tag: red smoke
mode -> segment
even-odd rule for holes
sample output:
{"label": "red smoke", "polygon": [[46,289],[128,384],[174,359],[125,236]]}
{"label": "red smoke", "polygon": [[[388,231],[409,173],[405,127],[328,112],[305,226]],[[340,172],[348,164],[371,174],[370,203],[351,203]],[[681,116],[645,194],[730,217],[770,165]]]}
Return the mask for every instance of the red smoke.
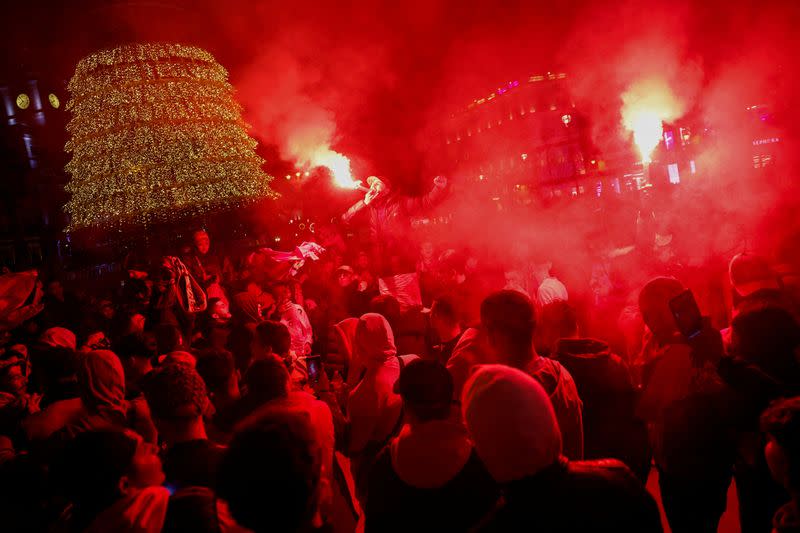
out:
{"label": "red smoke", "polygon": [[[588,118],[599,153],[634,152],[632,125],[650,116],[670,123],[687,115],[704,132],[696,163],[704,181],[685,181],[662,219],[663,231],[693,230],[697,261],[743,248],[743,236],[768,248],[761,225],[770,218],[764,215],[797,196],[786,191],[794,186],[795,161],[788,157],[796,140],[795,111],[786,104],[798,82],[792,73],[796,66],[798,12],[792,1],[696,2],[685,1],[655,2],[564,2],[551,4],[435,1],[395,7],[366,2],[332,7],[256,6],[246,3],[222,16],[225,39],[250,43],[236,48],[238,63],[232,73],[251,122],[262,140],[278,145],[281,155],[293,163],[308,165],[313,147],[329,147],[353,158],[357,178],[378,173],[396,186],[415,193],[428,189],[433,175],[447,172],[457,189],[474,189],[442,155],[442,129],[450,113],[508,81],[550,71],[567,73],[577,111]],[[437,213],[454,215],[454,227],[437,237],[453,245],[488,246],[501,254],[520,241],[534,242],[541,254],[560,249],[566,263],[580,261],[599,231],[597,217],[608,217],[603,209],[583,201],[561,203],[556,211],[540,212],[540,206],[512,216],[486,197],[474,202],[457,193]],[[782,140],[786,154],[772,170],[773,181],[752,178],[749,144],[754,134],[744,109],[755,104],[766,104],[784,119],[774,134]],[[494,144],[481,149],[503,156],[504,145]],[[475,231],[474,220],[488,221]]]}
{"label": "red smoke", "polygon": [[[516,0],[500,3],[487,0],[421,0],[399,3],[360,1],[344,3],[227,1],[206,1],[186,9],[193,16],[159,21],[159,27],[176,26],[173,35],[208,46],[228,69],[255,134],[291,164],[314,164],[313,150],[331,148],[351,158],[357,179],[376,173],[398,188],[417,193],[428,189],[433,175],[447,173],[456,189],[474,193],[480,201],[470,201],[464,193],[454,194],[438,213],[455,214],[456,228],[438,237],[456,245],[488,246],[502,254],[518,240],[535,240],[539,250],[559,250],[566,262],[577,262],[596,239],[601,225],[622,226],[610,221],[615,209],[585,200],[559,203],[547,210],[536,204],[512,217],[459,172],[459,166],[443,158],[443,127],[450,114],[507,82],[550,71],[567,73],[577,112],[590,120],[592,141],[600,153],[635,152],[631,132],[625,128],[625,101],[651,109],[664,121],[691,120],[702,139],[696,159],[698,177],[687,176],[672,195],[670,207],[661,218],[663,230],[688,231],[699,259],[748,246],[768,249],[792,230],[794,218],[782,215],[796,202],[798,115],[793,99],[797,93],[800,10],[794,0],[738,0],[605,1],[573,0],[545,3]],[[750,142],[759,137],[780,139],[780,154],[768,173],[752,173]],[[326,195],[309,184],[305,217],[328,207]],[[133,20],[123,34],[151,38],[152,16]],[[773,115],[761,123],[745,108],[763,104]],[[480,147],[485,154],[505,155],[503,142]],[[339,197],[359,195],[338,190]],[[655,84],[661,96],[653,101]]]}

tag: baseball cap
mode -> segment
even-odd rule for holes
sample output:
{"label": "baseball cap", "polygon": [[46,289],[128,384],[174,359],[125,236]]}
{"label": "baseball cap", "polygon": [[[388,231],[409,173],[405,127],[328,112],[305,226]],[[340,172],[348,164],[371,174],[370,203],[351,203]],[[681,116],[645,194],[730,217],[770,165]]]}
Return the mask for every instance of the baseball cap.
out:
{"label": "baseball cap", "polygon": [[336,269],[337,274],[342,272],[346,272],[354,275],[354,271],[350,266],[346,265],[342,265]]}
{"label": "baseball cap", "polygon": [[746,297],[760,290],[767,289],[772,289],[776,290],[780,288],[777,278],[764,257],[745,253],[739,253],[731,261],[729,267],[729,273],[730,283],[739,296]]}

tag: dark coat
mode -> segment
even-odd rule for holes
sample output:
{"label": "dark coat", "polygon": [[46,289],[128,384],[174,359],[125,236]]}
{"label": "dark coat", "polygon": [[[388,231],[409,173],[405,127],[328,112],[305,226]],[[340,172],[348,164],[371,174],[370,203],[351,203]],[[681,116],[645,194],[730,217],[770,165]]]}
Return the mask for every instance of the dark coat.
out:
{"label": "dark coat", "polygon": [[510,483],[505,487],[503,500],[477,530],[483,532],[528,532],[533,531],[545,533],[604,531],[619,533],[635,533],[662,532],[662,527],[658,508],[653,498],[625,465],[615,460],[569,462],[565,459],[535,475]]}
{"label": "dark coat", "polygon": [[643,482],[650,467],[650,456],[645,423],[635,418],[636,395],[628,367],[620,357],[611,352],[607,343],[592,339],[561,339],[557,345],[554,356],[571,374],[583,403],[584,455],[585,459],[615,458],[625,462]]}

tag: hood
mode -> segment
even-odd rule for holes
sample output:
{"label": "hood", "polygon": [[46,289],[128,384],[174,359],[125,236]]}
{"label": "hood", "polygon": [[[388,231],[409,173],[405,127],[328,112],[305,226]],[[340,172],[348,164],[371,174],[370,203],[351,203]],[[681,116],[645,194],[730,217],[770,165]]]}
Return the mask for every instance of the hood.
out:
{"label": "hood", "polygon": [[76,350],[77,343],[75,334],[71,331],[62,327],[53,327],[44,331],[39,340],[40,344],[48,347],[59,348],[67,348],[72,350]]}
{"label": "hood", "polygon": [[473,328],[468,328],[464,332],[454,348],[451,356],[446,365],[448,369],[453,377],[454,387],[454,400],[460,402],[462,389],[477,364],[486,364],[492,362],[485,347],[485,340],[479,329]]}
{"label": "hood", "polygon": [[41,301],[43,295],[39,284],[37,271],[33,270],[19,273],[11,273],[0,276],[0,330],[10,330],[39,313],[43,308]]}
{"label": "hood", "polygon": [[341,353],[345,355],[348,361],[352,359],[353,345],[356,329],[360,319],[354,318],[347,318],[334,325],[334,330],[337,336]]}
{"label": "hood", "polygon": [[81,399],[89,412],[96,412],[102,410],[117,411],[124,415],[127,409],[125,399],[125,381],[123,368],[118,358],[113,352],[106,350],[98,350],[87,353],[83,360],[78,374]]}
{"label": "hood", "polygon": [[237,294],[233,298],[233,306],[231,310],[234,317],[241,322],[261,322],[260,310],[257,297],[251,293],[247,292],[242,292]]}
{"label": "hood", "polygon": [[403,482],[416,488],[429,489],[438,488],[449,482],[461,471],[468,461],[473,448],[466,430],[462,425],[447,421],[430,421],[417,425],[405,425],[396,439],[391,442],[390,449],[393,469]]}
{"label": "hood", "polygon": [[479,367],[466,384],[462,395],[462,414],[479,456],[494,479],[501,484],[534,475],[558,461],[562,448],[561,434],[549,396],[538,382],[525,372],[502,365],[484,365]]}
{"label": "hood", "polygon": [[577,357],[605,357],[610,356],[610,349],[608,344],[600,340],[588,338],[569,339],[565,338],[558,341],[556,347],[556,352],[559,356],[563,355]]}
{"label": "hood", "polygon": [[368,313],[361,316],[357,325],[354,340],[354,353],[357,360],[367,368],[373,368],[378,367],[397,354],[393,333],[388,322],[382,315],[375,313]]}

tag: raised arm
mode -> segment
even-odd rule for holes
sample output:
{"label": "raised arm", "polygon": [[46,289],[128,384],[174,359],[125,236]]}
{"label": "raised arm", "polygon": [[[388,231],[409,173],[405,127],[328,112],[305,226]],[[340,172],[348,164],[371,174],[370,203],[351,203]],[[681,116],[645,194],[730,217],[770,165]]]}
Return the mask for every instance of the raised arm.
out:
{"label": "raised arm", "polygon": [[432,189],[427,193],[418,197],[404,197],[402,200],[402,206],[407,214],[413,214],[430,210],[441,202],[447,194],[447,179],[443,176],[436,176],[433,181],[434,185]]}

